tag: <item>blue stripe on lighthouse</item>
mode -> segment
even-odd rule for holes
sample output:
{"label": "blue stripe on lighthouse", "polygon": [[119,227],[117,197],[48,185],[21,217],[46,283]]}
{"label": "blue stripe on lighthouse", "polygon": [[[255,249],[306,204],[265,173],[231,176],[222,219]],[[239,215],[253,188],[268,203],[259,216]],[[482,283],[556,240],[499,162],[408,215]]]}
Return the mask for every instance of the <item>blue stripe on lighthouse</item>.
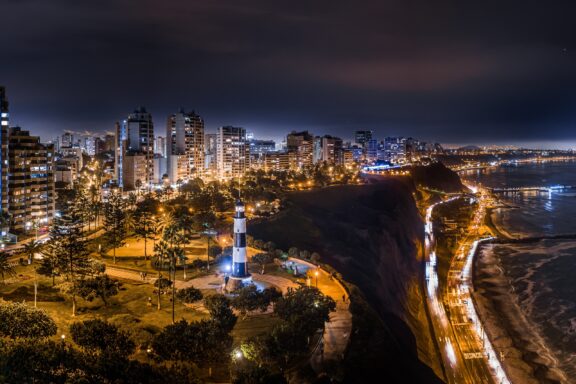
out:
{"label": "blue stripe on lighthouse", "polygon": [[244,233],[236,233],[234,236],[234,247],[239,248],[245,248],[246,246],[246,234]]}
{"label": "blue stripe on lighthouse", "polygon": [[233,265],[232,277],[248,277],[249,275],[247,271],[247,263],[243,262],[234,262]]}

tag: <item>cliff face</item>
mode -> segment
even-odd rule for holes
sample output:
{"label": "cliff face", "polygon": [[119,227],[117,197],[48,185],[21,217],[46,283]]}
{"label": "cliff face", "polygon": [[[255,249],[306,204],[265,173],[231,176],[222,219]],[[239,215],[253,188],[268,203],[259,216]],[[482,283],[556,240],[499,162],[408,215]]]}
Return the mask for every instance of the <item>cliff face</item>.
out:
{"label": "cliff face", "polygon": [[412,167],[411,173],[415,183],[424,186],[428,188],[446,192],[461,192],[467,188],[462,183],[457,173],[454,172],[448,168],[442,163],[438,162],[439,163],[434,163],[428,166],[418,166]]}
{"label": "cliff face", "polygon": [[[423,223],[413,198],[413,185],[407,180],[384,179],[372,185],[354,186],[341,186],[308,192],[295,193],[289,196],[286,210],[272,220],[251,225],[248,230],[254,238],[274,241],[281,248],[286,249],[292,246],[321,253],[322,260],[337,269],[346,280],[358,286],[372,307],[378,314],[388,338],[376,353],[387,359],[390,379],[399,370],[404,371],[400,377],[407,379],[407,375],[413,375],[408,382],[435,382],[436,376],[417,358],[434,368],[437,362],[431,340],[419,284],[420,262],[420,250],[423,239]],[[384,367],[380,365],[376,367],[380,372]]]}

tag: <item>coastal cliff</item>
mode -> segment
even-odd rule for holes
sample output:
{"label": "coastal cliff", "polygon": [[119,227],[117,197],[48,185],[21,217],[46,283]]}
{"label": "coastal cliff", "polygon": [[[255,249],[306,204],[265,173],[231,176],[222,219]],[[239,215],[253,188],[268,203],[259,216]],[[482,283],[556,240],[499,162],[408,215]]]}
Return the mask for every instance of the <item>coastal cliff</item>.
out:
{"label": "coastal cliff", "polygon": [[345,280],[359,288],[352,288],[354,327],[350,346],[341,375],[346,382],[365,382],[375,374],[384,379],[400,379],[404,382],[419,383],[441,382],[434,372],[441,375],[437,356],[430,333],[421,283],[422,264],[423,223],[414,198],[416,192],[411,178],[387,178],[371,184],[340,186],[289,194],[284,211],[272,219],[250,225],[248,230],[255,238],[274,242],[283,250],[293,246],[320,253],[322,260],[340,272]]}

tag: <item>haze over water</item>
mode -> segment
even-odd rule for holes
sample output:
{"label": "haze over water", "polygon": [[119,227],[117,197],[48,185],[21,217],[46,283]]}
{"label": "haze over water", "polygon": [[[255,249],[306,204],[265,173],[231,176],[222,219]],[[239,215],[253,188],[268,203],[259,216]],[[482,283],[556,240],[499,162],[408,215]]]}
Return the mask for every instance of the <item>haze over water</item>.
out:
{"label": "haze over water", "polygon": [[[542,338],[544,348],[539,353],[549,352],[557,361],[557,365],[565,374],[567,382],[576,383],[576,285],[574,281],[576,274],[576,240],[545,240],[523,244],[492,245],[485,248],[484,252],[490,252],[502,268],[503,276],[510,285],[510,294],[538,336]],[[515,209],[498,209],[492,217],[496,224],[511,235],[517,237],[576,233],[576,189],[559,192],[510,194],[500,196]],[[576,162],[562,162],[560,163],[529,164],[512,167],[501,167],[463,176],[491,187],[512,187],[535,186],[570,185],[576,186]],[[482,259],[488,256],[483,253]]]}

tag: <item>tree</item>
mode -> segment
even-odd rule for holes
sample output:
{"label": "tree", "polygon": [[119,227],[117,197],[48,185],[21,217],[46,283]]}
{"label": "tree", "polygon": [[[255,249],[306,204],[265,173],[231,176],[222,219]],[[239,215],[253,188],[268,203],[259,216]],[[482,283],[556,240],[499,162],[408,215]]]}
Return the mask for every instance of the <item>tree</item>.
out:
{"label": "tree", "polygon": [[215,258],[222,253],[222,247],[219,245],[211,245],[208,250],[208,253],[209,257]]}
{"label": "tree", "polygon": [[192,287],[185,288],[178,290],[177,297],[178,299],[187,304],[188,304],[202,300],[203,296],[202,292],[198,289],[191,286]]}
{"label": "tree", "polygon": [[42,250],[43,244],[38,241],[32,240],[24,245],[22,250],[24,254],[28,257],[28,264],[31,264],[33,261],[34,255]]}
{"label": "tree", "polygon": [[139,179],[137,179],[134,184],[135,187],[137,191],[137,195],[141,194],[140,193],[140,189],[142,188],[142,181]]}
{"label": "tree", "polygon": [[[162,240],[159,243],[155,244],[154,249],[155,255],[155,259],[153,262],[155,267],[158,271],[158,277],[157,282],[160,282],[162,278],[161,271],[164,265],[164,261],[168,259],[170,255],[170,246],[166,241]],[[161,283],[157,290],[157,309],[160,310],[161,308]]]}
{"label": "tree", "polygon": [[266,302],[271,303],[274,305],[282,298],[282,292],[277,289],[274,287],[266,287],[262,292]]}
{"label": "tree", "polygon": [[102,353],[107,353],[119,356],[129,356],[135,351],[135,344],[126,332],[119,330],[115,325],[99,319],[89,320],[81,322],[75,322],[70,327],[71,335],[74,342],[84,348],[93,352]]}
{"label": "tree", "polygon": [[291,247],[288,251],[288,255],[291,257],[295,257],[295,258],[299,256],[299,252],[298,248],[294,247]]}
{"label": "tree", "polygon": [[97,298],[101,298],[106,307],[108,304],[107,298],[117,295],[120,284],[118,281],[110,279],[108,275],[104,274],[99,274],[99,275],[85,279],[79,280],[77,286],[77,292],[80,297],[90,302]]}
{"label": "tree", "polygon": [[184,361],[191,360],[197,363],[203,363],[221,360],[225,359],[232,344],[232,338],[226,330],[222,329],[216,321],[212,320],[205,320],[189,323],[185,319],[167,326],[153,339],[152,348],[156,355],[163,360],[173,360]]}
{"label": "tree", "polygon": [[36,270],[36,272],[44,276],[52,278],[52,286],[56,285],[55,284],[55,276],[59,276],[59,272],[58,257],[47,252],[43,252],[42,258]]}
{"label": "tree", "polygon": [[7,350],[3,351],[0,357],[0,376],[3,382],[10,383],[25,383],[44,384],[77,382],[78,377],[90,377],[88,362],[83,356],[69,344],[50,340],[24,340],[11,346]]}
{"label": "tree", "polygon": [[225,296],[221,294],[217,294],[206,297],[204,300],[205,307],[207,308],[213,320],[217,322],[220,327],[228,332],[232,330],[236,324],[237,318],[233,313],[230,307],[230,300]]}
{"label": "tree", "polygon": [[318,264],[321,259],[321,257],[319,253],[315,252],[313,252],[310,257],[310,259],[313,263]]}
{"label": "tree", "polygon": [[5,283],[5,275],[14,276],[15,276],[15,270],[9,260],[9,254],[3,251],[0,251],[0,273],[2,277],[2,281],[4,285]]}
{"label": "tree", "polygon": [[275,313],[282,319],[300,327],[301,331],[310,334],[314,332],[318,329],[323,329],[325,322],[329,321],[329,313],[335,311],[336,304],[332,298],[323,294],[317,289],[313,287],[300,287],[295,290],[291,290],[276,302]]}
{"label": "tree", "polygon": [[113,262],[116,263],[116,248],[120,247],[124,244],[124,240],[126,233],[126,228],[125,224],[126,216],[126,203],[118,192],[113,191],[109,196],[104,205],[104,214],[107,242],[113,249]]}
{"label": "tree", "polygon": [[251,366],[238,370],[235,374],[235,376],[231,383],[236,384],[287,384],[288,382],[281,373],[277,373],[271,372],[268,368],[259,366]]}
{"label": "tree", "polygon": [[259,309],[263,312],[267,309],[270,303],[267,299],[269,298],[258,290],[256,286],[252,284],[250,284],[235,291],[235,295],[231,301],[231,306],[240,311],[244,318],[246,317],[247,313],[254,310]]}
{"label": "tree", "polygon": [[265,274],[265,266],[273,261],[274,259],[272,255],[268,253],[258,253],[252,256],[252,262],[254,262],[260,265],[261,269],[261,274]]}
{"label": "tree", "polygon": [[154,239],[155,232],[152,217],[146,212],[140,210],[136,210],[136,220],[134,229],[134,233],[138,239],[144,239],[144,255],[146,261],[147,259],[147,240],[150,239],[150,240]]}
{"label": "tree", "polygon": [[71,296],[72,302],[72,316],[75,316],[76,310],[76,306],[77,282],[91,272],[91,263],[88,257],[89,252],[86,245],[86,242],[82,235],[82,222],[75,212],[55,218],[52,226],[50,230],[50,240],[45,246],[43,252],[50,258],[55,259],[58,271],[65,276],[68,282],[68,286],[63,286],[63,291]]}
{"label": "tree", "polygon": [[45,311],[19,303],[11,303],[7,302],[0,304],[0,336],[7,337],[14,339],[19,338],[44,338],[55,335],[57,331],[57,326],[53,320]]}

